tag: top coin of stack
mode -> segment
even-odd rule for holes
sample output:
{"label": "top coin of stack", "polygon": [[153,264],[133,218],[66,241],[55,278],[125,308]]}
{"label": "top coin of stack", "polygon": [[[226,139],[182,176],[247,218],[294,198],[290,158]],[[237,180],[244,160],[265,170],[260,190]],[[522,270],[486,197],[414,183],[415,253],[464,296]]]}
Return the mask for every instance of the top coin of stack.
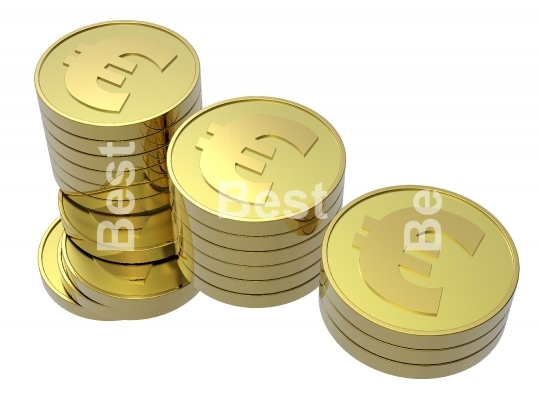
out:
{"label": "top coin of stack", "polygon": [[[196,52],[186,40],[171,30],[145,22],[117,21],[92,25],[70,33],[56,42],[44,54],[36,67],[35,82],[53,173],[60,188],[59,205],[61,219],[67,236],[60,238],[63,249],[58,256],[61,273],[69,277],[64,284],[77,302],[86,296],[105,307],[96,307],[96,314],[105,314],[114,319],[148,317],[164,312],[164,305],[157,307],[159,298],[144,298],[169,293],[171,280],[180,279],[178,273],[167,281],[158,273],[171,273],[171,261],[177,266],[173,237],[166,154],[172,131],[186,119],[201,108],[200,68]],[[195,294],[188,290],[189,296],[178,297],[170,307],[176,306]],[[146,289],[140,286],[137,293],[134,281],[145,280]],[[187,290],[184,277],[175,288]],[[124,295],[120,300],[110,297]],[[86,309],[93,309],[90,302]]]}
{"label": "top coin of stack", "polygon": [[147,23],[118,21],[92,25],[73,32],[59,40],[48,49],[37,64],[35,82],[54,175],[60,187],[65,193],[75,196],[89,196],[102,201],[107,199],[98,194],[122,187],[133,192],[134,199],[139,200],[157,194],[168,187],[166,177],[166,150],[172,129],[193,112],[200,108],[200,74],[198,57],[189,43],[177,34],[165,28]]}
{"label": "top coin of stack", "polygon": [[318,286],[322,241],[325,229],[342,205],[346,151],[337,132],[324,118],[307,108],[285,100],[261,97],[249,97],[228,100],[203,109],[184,123],[173,137],[168,154],[168,160],[177,251],[182,272],[201,291],[217,300],[239,306],[264,307],[282,304],[298,299]]}
{"label": "top coin of stack", "polygon": [[473,366],[489,354],[502,336],[519,276],[519,264],[516,249],[506,230],[491,214],[477,204],[455,193],[430,187],[400,186],[374,191],[358,198],[342,209],[329,226],[324,239],[320,293],[320,310],[327,328],[338,343],[355,358],[380,371],[403,377],[428,378],[451,375]]}

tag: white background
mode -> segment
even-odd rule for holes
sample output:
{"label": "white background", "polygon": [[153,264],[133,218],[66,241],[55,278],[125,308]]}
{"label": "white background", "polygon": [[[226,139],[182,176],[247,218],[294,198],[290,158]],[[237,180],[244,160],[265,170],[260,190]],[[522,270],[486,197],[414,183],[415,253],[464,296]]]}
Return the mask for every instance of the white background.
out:
{"label": "white background", "polygon": [[[0,292],[0,375],[4,395],[32,389],[42,392],[94,394],[193,394],[204,393],[275,394],[279,393],[360,394],[368,392],[431,394],[511,391],[532,383],[538,373],[539,337],[538,305],[540,241],[539,237],[540,17],[538,2],[508,1],[402,1],[342,2],[244,1],[159,1],[129,2],[96,0],[84,2],[14,1],[1,5],[1,86],[0,105],[4,134],[0,157],[3,171],[2,196],[2,282]],[[397,184],[426,184],[452,190],[475,200],[494,214],[507,228],[516,243],[521,261],[521,275],[505,335],[494,351],[480,365],[448,378],[422,381],[397,378],[370,369],[346,354],[331,337],[319,316],[317,291],[294,303],[270,309],[245,309],[222,304],[201,294],[178,311],[152,320],[103,323],[82,319],[63,311],[48,297],[41,283],[36,260],[39,241],[52,220],[57,217],[57,188],[51,172],[33,82],[35,64],[49,45],[65,34],[84,25],[112,19],[137,19],[158,23],[179,32],[196,48],[201,61],[204,104],[245,95],[277,96],[301,103],[324,115],[341,134],[347,149],[345,202],[374,189]]]}

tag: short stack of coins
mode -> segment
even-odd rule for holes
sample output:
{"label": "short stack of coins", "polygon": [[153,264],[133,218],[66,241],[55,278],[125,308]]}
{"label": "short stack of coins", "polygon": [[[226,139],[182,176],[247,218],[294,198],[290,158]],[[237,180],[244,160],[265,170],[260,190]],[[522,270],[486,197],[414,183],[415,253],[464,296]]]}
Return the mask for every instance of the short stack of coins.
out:
{"label": "short stack of coins", "polygon": [[315,289],[319,281],[321,249],[325,229],[342,205],[345,163],[345,149],[337,132],[325,119],[308,108],[285,100],[262,97],[248,97],[224,101],[201,110],[182,125],[171,140],[168,156],[176,247],[182,272],[200,291],[221,302],[244,307],[268,307],[287,303],[302,297]]}
{"label": "short stack of coins", "polygon": [[47,291],[61,306],[78,315],[95,319],[140,319],[160,315],[178,308],[196,295],[197,291],[180,271],[175,250],[166,159],[171,134],[185,120],[201,108],[200,66],[196,52],[186,40],[171,30],[149,23],[130,21],[118,21],[92,25],[70,33],[53,44],[41,58],[36,69],[35,82],[53,173],[60,188],[58,200],[61,219],[54,222],[44,236],[39,253],[40,270]]}
{"label": "short stack of coins", "polygon": [[519,276],[519,263],[516,249],[507,231],[488,211],[465,197],[445,190],[419,186],[399,186],[378,190],[359,197],[341,210],[329,226],[324,239],[319,305],[324,322],[334,339],[351,355],[372,368],[398,376],[414,378],[430,378],[451,375],[469,368],[481,361],[495,348],[504,331]]}

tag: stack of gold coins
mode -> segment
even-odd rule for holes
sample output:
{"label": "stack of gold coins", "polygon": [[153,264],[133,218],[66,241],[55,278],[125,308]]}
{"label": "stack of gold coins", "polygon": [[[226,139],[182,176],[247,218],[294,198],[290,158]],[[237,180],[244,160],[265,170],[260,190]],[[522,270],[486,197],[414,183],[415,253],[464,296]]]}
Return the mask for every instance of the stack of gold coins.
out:
{"label": "stack of gold coins", "polygon": [[469,199],[448,191],[422,186],[403,186],[387,188],[363,195],[343,208],[329,226],[324,239],[320,293],[320,309],[325,323],[332,336],[347,352],[368,366],[393,375],[414,378],[429,378],[451,375],[469,368],[482,360],[494,349],[501,337],[507,321],[519,273],[519,264],[516,249],[506,230],[490,213]]}
{"label": "stack of gold coins", "polygon": [[197,291],[182,274],[178,267],[174,243],[166,155],[173,129],[201,108],[200,67],[196,52],[186,40],[174,32],[159,26],[142,22],[118,21],[92,25],[71,33],[54,43],[41,58],[36,69],[35,82],[53,173],[60,189],[58,198],[61,222],[55,221],[44,237],[39,254],[40,269],[47,290],[60,305],[81,316],[114,319],[134,319],[152,317],[175,309],[193,297]]}
{"label": "stack of gold coins", "polygon": [[284,100],[261,97],[250,97],[225,101],[201,110],[182,125],[171,140],[168,156],[176,246],[182,272],[202,292],[222,302],[245,307],[268,307],[287,303],[306,295],[317,287],[320,269],[321,249],[324,231],[341,206],[343,195],[345,152],[341,139],[335,130],[324,118],[303,106]]}

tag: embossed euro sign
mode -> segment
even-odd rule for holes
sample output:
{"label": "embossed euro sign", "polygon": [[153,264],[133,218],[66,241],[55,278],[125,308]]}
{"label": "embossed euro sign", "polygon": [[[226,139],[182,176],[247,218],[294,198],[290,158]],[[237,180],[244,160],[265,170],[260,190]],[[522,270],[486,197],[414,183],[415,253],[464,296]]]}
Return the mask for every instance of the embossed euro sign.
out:
{"label": "embossed euro sign", "polygon": [[[297,149],[304,158],[318,139],[317,135],[310,129],[292,120],[277,116],[260,114],[237,119],[223,126],[212,122],[207,130],[208,134],[213,136],[209,139],[200,137],[196,147],[203,151],[200,160],[201,173],[208,184],[221,194],[226,195],[233,199],[250,204],[257,204],[261,205],[265,203],[273,185],[273,181],[257,182],[240,177],[236,171],[237,165],[262,176],[266,163],[245,154],[245,151],[252,151],[270,159],[274,156],[276,148],[259,140],[264,137],[277,137],[287,142]],[[231,196],[223,186],[223,181],[230,182],[238,181],[247,186],[247,194],[240,196]]]}
{"label": "embossed euro sign", "polygon": [[[430,276],[432,266],[430,262],[413,256],[407,253],[415,243],[410,242],[410,234],[418,237],[427,233],[435,234],[436,240],[444,236],[458,244],[472,257],[483,239],[484,233],[481,229],[467,219],[444,210],[439,210],[435,213],[427,214],[420,213],[413,207],[395,211],[378,220],[365,215],[362,226],[363,230],[367,235],[356,233],[353,242],[353,246],[360,249],[359,260],[360,271],[365,281],[372,290],[383,298],[403,308],[422,314],[437,315],[443,292],[443,287],[426,288],[410,283],[401,274],[399,268],[401,266],[426,277]],[[426,259],[436,263],[440,253],[440,243],[433,243],[437,250],[424,249],[418,251],[426,255]],[[404,230],[406,237],[409,241],[404,248],[403,242]],[[439,226],[432,226],[438,222]]]}
{"label": "embossed euro sign", "polygon": [[121,57],[133,54],[142,56],[150,60],[163,72],[168,65],[177,57],[176,53],[170,48],[156,41],[136,36],[119,36],[102,40],[92,45],[80,43],[74,51],[80,54],[76,57],[69,54],[63,63],[69,67],[65,75],[65,85],[69,93],[77,100],[83,104],[98,110],[113,112],[120,112],[129,97],[130,93],[109,92],[98,85],[98,78],[120,87],[124,84],[125,77],[107,68],[112,66],[131,74],[135,71],[137,64]]}

